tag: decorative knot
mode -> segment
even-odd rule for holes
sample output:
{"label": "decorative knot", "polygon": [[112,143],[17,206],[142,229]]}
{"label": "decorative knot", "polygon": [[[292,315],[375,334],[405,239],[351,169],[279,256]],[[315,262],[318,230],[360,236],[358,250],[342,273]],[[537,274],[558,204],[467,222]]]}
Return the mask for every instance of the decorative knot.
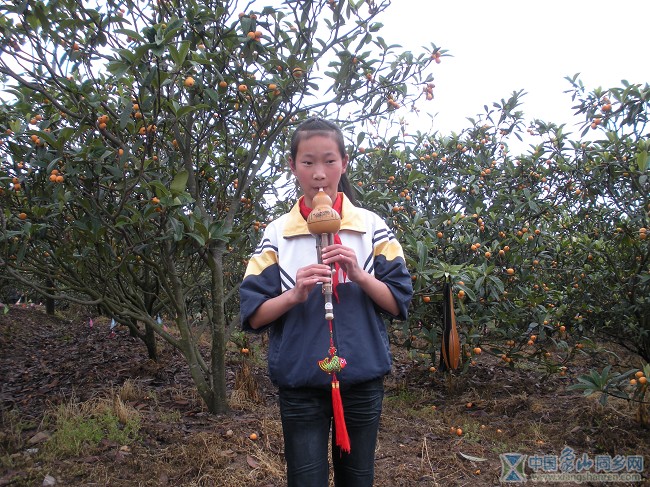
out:
{"label": "decorative knot", "polygon": [[340,372],[347,364],[345,359],[335,355],[331,357],[327,357],[322,360],[318,362],[319,367],[325,372],[330,374]]}

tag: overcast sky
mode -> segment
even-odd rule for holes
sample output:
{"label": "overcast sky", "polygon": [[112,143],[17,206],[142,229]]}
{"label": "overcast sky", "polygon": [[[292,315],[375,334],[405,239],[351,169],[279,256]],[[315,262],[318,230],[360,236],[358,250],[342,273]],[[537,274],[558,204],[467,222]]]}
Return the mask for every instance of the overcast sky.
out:
{"label": "overcast sky", "polygon": [[420,46],[434,44],[450,51],[453,57],[443,58],[441,64],[434,66],[435,81],[434,100],[425,105],[430,113],[437,114],[433,128],[444,134],[468,127],[467,118],[483,111],[483,105],[508,97],[515,90],[523,89],[527,92],[522,109],[527,119],[538,118],[549,122],[569,123],[572,115],[570,96],[563,93],[570,85],[564,78],[578,73],[587,88],[620,86],[621,78],[633,83],[650,83],[649,34],[650,0],[548,0],[544,1],[508,0],[483,1],[471,0],[440,1],[434,0],[395,0],[381,19],[384,27],[380,32],[387,42],[399,43],[409,50],[416,52]]}

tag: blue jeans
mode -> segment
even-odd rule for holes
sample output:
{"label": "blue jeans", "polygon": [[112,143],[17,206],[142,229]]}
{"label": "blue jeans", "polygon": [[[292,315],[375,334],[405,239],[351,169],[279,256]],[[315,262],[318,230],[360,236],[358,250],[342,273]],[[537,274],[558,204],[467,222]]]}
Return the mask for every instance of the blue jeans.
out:
{"label": "blue jeans", "polygon": [[[327,487],[329,474],[328,445],[333,414],[332,407],[331,389],[311,388],[298,388],[292,389],[282,388],[279,392],[279,399],[285,446],[288,487]],[[335,445],[335,431],[332,431],[332,452],[335,487],[372,487],[374,478],[375,449],[384,393],[383,378],[374,380],[354,385],[341,390],[345,419],[350,441],[351,449],[350,453],[343,452]]]}

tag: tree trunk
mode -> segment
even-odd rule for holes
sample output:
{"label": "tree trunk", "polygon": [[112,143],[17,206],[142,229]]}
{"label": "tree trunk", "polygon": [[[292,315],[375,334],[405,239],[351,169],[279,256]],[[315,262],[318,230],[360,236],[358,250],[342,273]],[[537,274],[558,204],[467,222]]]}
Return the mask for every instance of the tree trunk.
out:
{"label": "tree trunk", "polygon": [[145,323],[145,332],[143,338],[145,344],[147,349],[149,359],[150,359],[156,362],[158,361],[158,352],[157,347],[156,334],[154,329],[150,324]]}
{"label": "tree trunk", "polygon": [[[55,311],[55,301],[54,299],[50,297],[46,297],[45,299],[45,303],[46,313],[49,315],[54,315]],[[48,289],[48,293],[49,292],[53,294],[53,289],[54,285],[51,279],[48,278],[46,281],[46,285]]]}
{"label": "tree trunk", "polygon": [[225,296],[223,278],[223,252],[218,249],[212,249],[211,254],[211,263],[213,298],[212,303],[213,307],[211,325],[212,348],[211,359],[211,374],[213,381],[213,389],[215,396],[215,401],[220,413],[228,410],[226,379],[225,349],[226,341],[226,335]]}
{"label": "tree trunk", "polygon": [[[213,349],[211,353],[211,364],[206,364],[200,352],[199,344],[189,328],[187,317],[183,284],[175,267],[174,255],[169,242],[165,242],[165,264],[168,275],[168,279],[173,289],[173,304],[177,315],[175,321],[181,335],[179,349],[184,356],[189,367],[190,374],[199,394],[204,401],[209,412],[213,414],[220,414],[229,410],[226,398],[225,375],[225,346],[215,348],[214,343],[221,343],[214,338],[215,320],[224,321],[223,304],[223,295],[218,295],[212,299],[221,303],[221,312],[216,314],[211,321],[211,327],[213,331]],[[212,273],[214,282],[214,270],[217,266],[210,257],[207,261]],[[220,304],[214,304],[217,308]]]}

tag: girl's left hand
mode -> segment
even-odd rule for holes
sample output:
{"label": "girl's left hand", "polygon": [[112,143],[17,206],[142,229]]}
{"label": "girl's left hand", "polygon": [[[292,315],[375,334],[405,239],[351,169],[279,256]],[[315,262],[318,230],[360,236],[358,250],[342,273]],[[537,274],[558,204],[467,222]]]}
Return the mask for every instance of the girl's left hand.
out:
{"label": "girl's left hand", "polygon": [[367,273],[358,265],[358,261],[354,250],[340,244],[334,244],[323,248],[322,253],[322,262],[328,265],[338,263],[345,273],[350,281],[356,282],[363,277],[367,277]]}

